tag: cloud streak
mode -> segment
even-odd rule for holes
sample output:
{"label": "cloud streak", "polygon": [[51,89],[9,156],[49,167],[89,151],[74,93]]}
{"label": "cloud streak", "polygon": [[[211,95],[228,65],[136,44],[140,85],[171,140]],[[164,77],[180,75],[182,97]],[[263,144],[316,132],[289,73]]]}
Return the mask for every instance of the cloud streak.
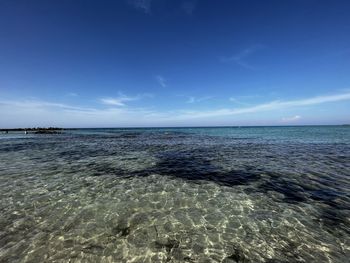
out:
{"label": "cloud streak", "polygon": [[242,102],[238,99],[234,97],[230,97],[229,100],[230,101],[237,104],[245,106],[247,106],[250,104],[243,102]]}
{"label": "cloud streak", "polygon": [[0,106],[9,106],[14,108],[15,109],[24,109],[28,108],[35,109],[52,108],[66,110],[87,111],[94,111],[94,109],[93,108],[72,106],[67,104],[61,103],[48,102],[39,100],[4,100],[0,101]]}
{"label": "cloud streak", "polygon": [[120,92],[118,97],[106,97],[99,99],[100,103],[101,103],[108,106],[126,106],[126,102],[132,101],[136,101],[142,99],[140,98],[149,97],[153,97],[153,95],[151,94],[139,94],[136,96],[128,96],[121,93]]}
{"label": "cloud streak", "polygon": [[128,3],[135,8],[140,10],[147,14],[150,14],[151,12],[151,4],[152,0],[128,0]]}
{"label": "cloud streak", "polygon": [[164,87],[163,88],[167,87],[166,81],[165,78],[159,75],[155,77],[157,78],[156,79],[160,86]]}
{"label": "cloud streak", "polygon": [[201,97],[198,98],[193,96],[190,96],[186,102],[189,103],[196,103],[211,99],[212,98],[211,96]]}
{"label": "cloud streak", "polygon": [[227,108],[216,110],[196,112],[197,111],[190,111],[184,112],[178,117],[185,118],[204,118],[220,116],[226,116],[262,112],[281,109],[288,108],[304,106],[308,106],[326,103],[331,102],[350,100],[350,93],[344,93],[342,94],[331,95],[325,96],[318,96],[306,99],[295,100],[283,101],[272,101],[267,103],[259,104],[254,106],[238,108],[234,109]]}
{"label": "cloud streak", "polygon": [[115,107],[111,105],[107,108],[99,109],[100,108],[80,107],[72,106],[65,104],[49,102],[37,100],[21,100],[17,101],[11,100],[9,101],[0,101],[0,128],[17,127],[57,126],[64,127],[111,127],[126,126],[151,125],[155,115],[153,111],[147,109],[139,108]]}
{"label": "cloud streak", "polygon": [[[156,126],[167,125],[171,126],[182,125],[187,125],[195,123],[202,125],[215,122],[219,117],[243,115],[253,113],[261,113],[269,111],[274,111],[289,108],[294,108],[350,100],[350,92],[346,93],[324,96],[317,96],[309,98],[296,100],[273,101],[252,106],[233,108],[225,108],[205,111],[193,110],[184,110],[160,111],[141,108],[119,107],[126,101],[134,100],[140,97],[123,97],[122,101],[118,98],[107,100],[105,104],[106,108],[97,108],[73,106],[67,104],[35,100],[0,100],[0,126],[4,127],[43,126],[84,127],[92,127],[145,126]],[[298,115],[288,118],[284,118],[284,122],[291,121],[296,121],[302,118]]]}
{"label": "cloud streak", "polygon": [[286,117],[282,118],[282,122],[288,122],[286,123],[291,122],[295,122],[301,119],[301,116],[297,115],[290,117]]}
{"label": "cloud streak", "polygon": [[100,102],[105,105],[118,106],[125,106],[125,102],[138,100],[139,99],[138,95],[137,97],[119,96],[121,97],[113,98],[109,97],[103,98],[100,99]]}
{"label": "cloud streak", "polygon": [[254,45],[252,46],[247,48],[243,50],[232,56],[228,57],[222,57],[220,58],[221,62],[227,63],[228,62],[233,62],[240,66],[245,68],[247,69],[254,70],[255,68],[246,62],[246,59],[250,56],[257,52],[257,51],[262,49],[264,47],[261,45]]}

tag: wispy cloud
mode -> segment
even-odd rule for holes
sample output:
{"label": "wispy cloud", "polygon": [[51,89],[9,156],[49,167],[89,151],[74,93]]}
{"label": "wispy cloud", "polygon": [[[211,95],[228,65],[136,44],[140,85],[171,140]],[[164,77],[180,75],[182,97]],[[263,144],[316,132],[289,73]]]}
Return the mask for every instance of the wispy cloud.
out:
{"label": "wispy cloud", "polygon": [[30,99],[28,100],[2,100],[0,101],[0,105],[5,106],[10,106],[14,108],[30,108],[34,109],[47,108],[53,108],[67,110],[89,111],[93,111],[95,109],[88,107],[82,107],[74,106],[62,103],[49,102],[35,99]]}
{"label": "wispy cloud", "polygon": [[165,78],[160,75],[159,75],[155,77],[157,78],[156,79],[160,86],[164,87],[165,88],[167,86]]}
{"label": "wispy cloud", "polygon": [[290,123],[291,122],[295,122],[301,119],[301,116],[297,115],[290,117],[286,117],[282,118],[282,122]]}
{"label": "wispy cloud", "polygon": [[147,14],[150,14],[151,12],[151,4],[152,0],[128,0],[128,3],[135,8],[140,10]]}
{"label": "wispy cloud", "polygon": [[69,92],[68,94],[67,92],[67,96],[72,97],[76,97],[79,95],[77,93],[73,92]]}
{"label": "wispy cloud", "polygon": [[7,101],[0,101],[0,128],[13,127],[26,127],[49,126],[74,127],[108,127],[144,125],[147,123],[151,124],[155,115],[151,110],[141,108],[115,107],[110,107],[102,109],[86,107],[78,107],[59,103],[36,100],[9,100]]}
{"label": "wispy cloud", "polygon": [[181,6],[183,10],[184,10],[187,15],[192,15],[196,7],[197,3],[197,1],[195,0],[191,0],[193,1],[187,1],[183,2]]}
{"label": "wispy cloud", "polygon": [[[104,101],[108,107],[102,108],[97,108],[74,106],[62,103],[51,102],[31,99],[29,100],[0,100],[0,126],[43,126],[47,126],[84,127],[98,126],[96,127],[136,126],[184,125],[203,124],[207,124],[215,122],[220,117],[240,115],[254,113],[260,113],[290,108],[296,108],[306,106],[319,105],[319,104],[350,100],[350,93],[345,93],[322,96],[317,96],[309,98],[296,100],[274,101],[245,107],[233,108],[226,108],[203,111],[183,109],[168,111],[151,110],[146,108],[130,107],[121,107],[120,103],[140,98],[139,96],[133,97],[114,98],[114,100],[110,100]],[[297,121],[301,119],[300,114],[295,116],[283,118],[285,122],[290,121]],[[246,120],[250,119],[243,116]],[[229,118],[226,120],[233,120]]]}
{"label": "wispy cloud", "polygon": [[126,102],[132,101],[136,101],[141,99],[142,98],[149,97],[147,98],[153,97],[153,95],[148,93],[140,94],[139,94],[135,96],[128,96],[121,93],[120,92],[118,97],[106,97],[99,99],[100,102],[105,105],[118,106],[125,106],[126,104]]}
{"label": "wispy cloud", "polygon": [[281,101],[273,101],[248,107],[236,108],[233,109],[229,108],[220,109],[216,110],[202,111],[184,111],[177,117],[182,118],[206,118],[220,116],[226,116],[253,113],[275,110],[287,108],[290,108],[304,106],[308,106],[326,103],[331,102],[350,100],[350,93],[344,93],[342,94],[331,95],[325,96],[318,96],[310,98],[297,100]]}
{"label": "wispy cloud", "polygon": [[212,98],[211,96],[199,97],[190,96],[186,102],[189,103],[196,103],[211,99]]}
{"label": "wispy cloud", "polygon": [[247,106],[250,104],[240,101],[242,100],[235,98],[237,97],[230,97],[229,100],[230,101],[239,105]]}
{"label": "wispy cloud", "polygon": [[220,58],[221,62],[233,62],[240,66],[241,66],[247,69],[256,69],[246,61],[247,58],[255,53],[264,47],[263,45],[259,45],[257,44],[244,49],[232,56],[224,56]]}

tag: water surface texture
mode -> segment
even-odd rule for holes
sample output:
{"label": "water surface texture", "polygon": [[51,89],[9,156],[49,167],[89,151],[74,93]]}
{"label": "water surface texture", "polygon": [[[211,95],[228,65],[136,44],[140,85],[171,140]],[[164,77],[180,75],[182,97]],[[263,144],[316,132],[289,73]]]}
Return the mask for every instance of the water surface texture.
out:
{"label": "water surface texture", "polygon": [[66,131],[62,134],[44,135],[0,134],[0,262],[281,262],[350,262],[350,126],[322,126],[315,127],[184,128],[170,129],[87,129]]}

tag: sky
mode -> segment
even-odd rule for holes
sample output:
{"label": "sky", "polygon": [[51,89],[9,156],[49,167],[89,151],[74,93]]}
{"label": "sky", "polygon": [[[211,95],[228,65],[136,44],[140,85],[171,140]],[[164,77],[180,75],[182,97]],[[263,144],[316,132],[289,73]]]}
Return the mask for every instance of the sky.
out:
{"label": "sky", "polygon": [[124,127],[191,126],[296,125],[341,124],[350,123],[350,1],[294,0],[277,1],[185,0],[93,0],[0,0],[0,128],[50,126],[67,127]]}

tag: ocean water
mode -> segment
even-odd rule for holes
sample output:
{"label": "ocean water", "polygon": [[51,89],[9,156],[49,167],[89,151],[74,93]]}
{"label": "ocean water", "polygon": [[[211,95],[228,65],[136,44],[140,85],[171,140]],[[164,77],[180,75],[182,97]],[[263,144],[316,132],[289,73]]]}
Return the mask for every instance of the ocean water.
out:
{"label": "ocean water", "polygon": [[303,127],[182,128],[170,129],[91,129],[69,130],[57,135],[41,135],[14,133],[0,134],[0,262],[255,262],[349,262],[350,254],[350,126],[311,126]]}

